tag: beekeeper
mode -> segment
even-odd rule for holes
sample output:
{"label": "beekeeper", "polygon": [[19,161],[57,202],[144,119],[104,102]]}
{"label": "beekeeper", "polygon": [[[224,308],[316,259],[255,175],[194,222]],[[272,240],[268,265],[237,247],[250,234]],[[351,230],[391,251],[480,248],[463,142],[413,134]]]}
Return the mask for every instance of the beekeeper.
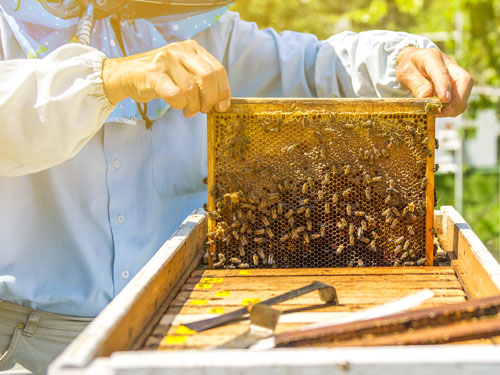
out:
{"label": "beekeeper", "polygon": [[125,286],[191,211],[206,202],[207,193],[201,179],[207,174],[206,113],[213,108],[224,112],[230,105],[230,97],[396,97],[437,95],[441,101],[451,103],[442,116],[454,116],[464,111],[472,85],[472,77],[426,38],[399,32],[375,31],[359,33],[344,32],[321,42],[309,34],[258,29],[255,24],[241,21],[237,13],[226,11],[229,1],[99,0],[1,0],[0,9],[0,241],[0,370],[8,369],[17,362],[36,374],[44,374],[49,363]]}

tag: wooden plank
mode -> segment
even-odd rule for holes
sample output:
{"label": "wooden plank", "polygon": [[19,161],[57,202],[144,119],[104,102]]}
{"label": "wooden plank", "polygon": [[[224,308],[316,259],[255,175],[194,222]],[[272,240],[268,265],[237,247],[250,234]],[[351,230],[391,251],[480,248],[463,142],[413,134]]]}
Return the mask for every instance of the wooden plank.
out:
{"label": "wooden plank", "polygon": [[426,172],[427,183],[426,190],[426,219],[425,217],[426,224],[425,243],[426,265],[431,267],[433,264],[433,250],[434,240],[433,236],[434,220],[433,213],[434,215],[434,191],[435,187],[434,178],[435,148],[435,109],[431,107],[427,115],[427,130],[428,142],[426,147],[431,151],[431,155],[427,157]]}
{"label": "wooden plank", "polygon": [[363,268],[307,268],[289,269],[283,268],[271,269],[267,268],[261,269],[235,270],[194,270],[191,277],[243,277],[250,276],[254,277],[261,276],[310,276],[344,275],[350,277],[356,275],[389,275],[393,274],[400,275],[428,274],[437,275],[454,275],[454,271],[452,267],[367,267]]}
{"label": "wooden plank", "polygon": [[500,294],[500,266],[499,264],[458,212],[452,206],[445,206],[440,208],[443,215],[443,232],[444,244],[447,250],[453,251],[463,273],[462,278],[467,289],[472,297],[482,297]]}
{"label": "wooden plank", "polygon": [[248,375],[275,375],[282,374],[305,375],[368,375],[404,374],[409,375],[434,374],[447,375],[498,375],[500,368],[500,348],[496,346],[452,346],[360,348],[312,349],[278,349],[270,351],[227,350],[205,351],[138,352],[116,353],[112,356],[109,365],[115,375],[161,375],[165,374],[188,375],[213,375],[237,373]]}
{"label": "wooden plank", "polygon": [[98,356],[106,356],[115,351],[128,349],[133,342],[175,285],[177,281],[195,257],[205,240],[207,231],[207,220],[203,210],[196,210],[184,221],[180,227],[131,281],[127,286],[99,315],[65,351],[54,363],[54,367],[59,368],[72,367],[83,368]]}

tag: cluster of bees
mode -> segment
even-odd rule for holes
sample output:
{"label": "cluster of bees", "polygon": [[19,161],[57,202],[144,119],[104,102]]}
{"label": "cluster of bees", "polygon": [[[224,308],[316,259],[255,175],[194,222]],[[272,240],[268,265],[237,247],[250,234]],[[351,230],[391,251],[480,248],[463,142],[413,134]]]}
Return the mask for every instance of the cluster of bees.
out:
{"label": "cluster of bees", "polygon": [[425,176],[426,156],[432,156],[426,129],[425,114],[384,118],[371,115],[362,121],[350,117],[340,118],[329,113],[299,118],[278,113],[273,120],[267,113],[263,118],[226,118],[220,125],[234,131],[228,133],[220,132],[216,155],[215,182],[210,187],[211,207],[204,206],[213,225],[208,237],[212,267],[217,268],[287,267],[330,267],[334,266],[355,267],[392,265],[397,266],[423,265],[425,261],[425,192],[428,181]]}

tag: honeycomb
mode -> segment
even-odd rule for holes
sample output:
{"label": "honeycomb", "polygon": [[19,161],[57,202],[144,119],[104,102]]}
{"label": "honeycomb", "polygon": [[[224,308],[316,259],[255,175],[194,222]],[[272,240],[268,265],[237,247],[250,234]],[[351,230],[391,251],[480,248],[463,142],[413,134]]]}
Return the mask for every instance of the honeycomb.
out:
{"label": "honeycomb", "polygon": [[301,99],[235,99],[227,113],[210,112],[208,121],[209,149],[208,202],[209,229],[208,242],[210,251],[209,268],[268,268],[406,266],[432,264],[432,240],[432,227],[434,200],[433,176],[434,158],[434,114],[437,103],[431,100]]}

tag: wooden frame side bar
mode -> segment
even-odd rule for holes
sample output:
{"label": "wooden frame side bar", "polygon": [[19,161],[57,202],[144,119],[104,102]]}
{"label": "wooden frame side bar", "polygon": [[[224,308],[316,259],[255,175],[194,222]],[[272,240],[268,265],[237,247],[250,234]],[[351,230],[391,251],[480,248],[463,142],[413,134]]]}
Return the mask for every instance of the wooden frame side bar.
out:
{"label": "wooden frame side bar", "polygon": [[99,315],[79,336],[52,364],[49,372],[57,373],[56,368],[82,368],[86,366],[96,357],[107,356],[116,351],[129,349],[138,336],[172,290],[181,276],[194,259],[205,241],[207,230],[207,217],[201,208],[189,215],[179,228],[164,244],[151,259],[121,292],[106,307]]}
{"label": "wooden frame side bar", "polygon": [[435,152],[435,110],[432,109],[427,112],[427,130],[428,142],[426,146],[431,153],[431,155],[427,157],[426,174],[427,181],[426,190],[426,224],[425,241],[426,263],[427,266],[433,266],[433,233],[432,233],[434,226],[434,191],[435,187],[434,174]]}
{"label": "wooden frame side bar", "polygon": [[451,206],[443,206],[441,209],[443,234],[441,238],[445,249],[453,253],[457,260],[451,260],[456,263],[461,273],[463,281],[472,298],[473,297],[484,297],[500,294],[500,265],[477,236],[459,213]]}

